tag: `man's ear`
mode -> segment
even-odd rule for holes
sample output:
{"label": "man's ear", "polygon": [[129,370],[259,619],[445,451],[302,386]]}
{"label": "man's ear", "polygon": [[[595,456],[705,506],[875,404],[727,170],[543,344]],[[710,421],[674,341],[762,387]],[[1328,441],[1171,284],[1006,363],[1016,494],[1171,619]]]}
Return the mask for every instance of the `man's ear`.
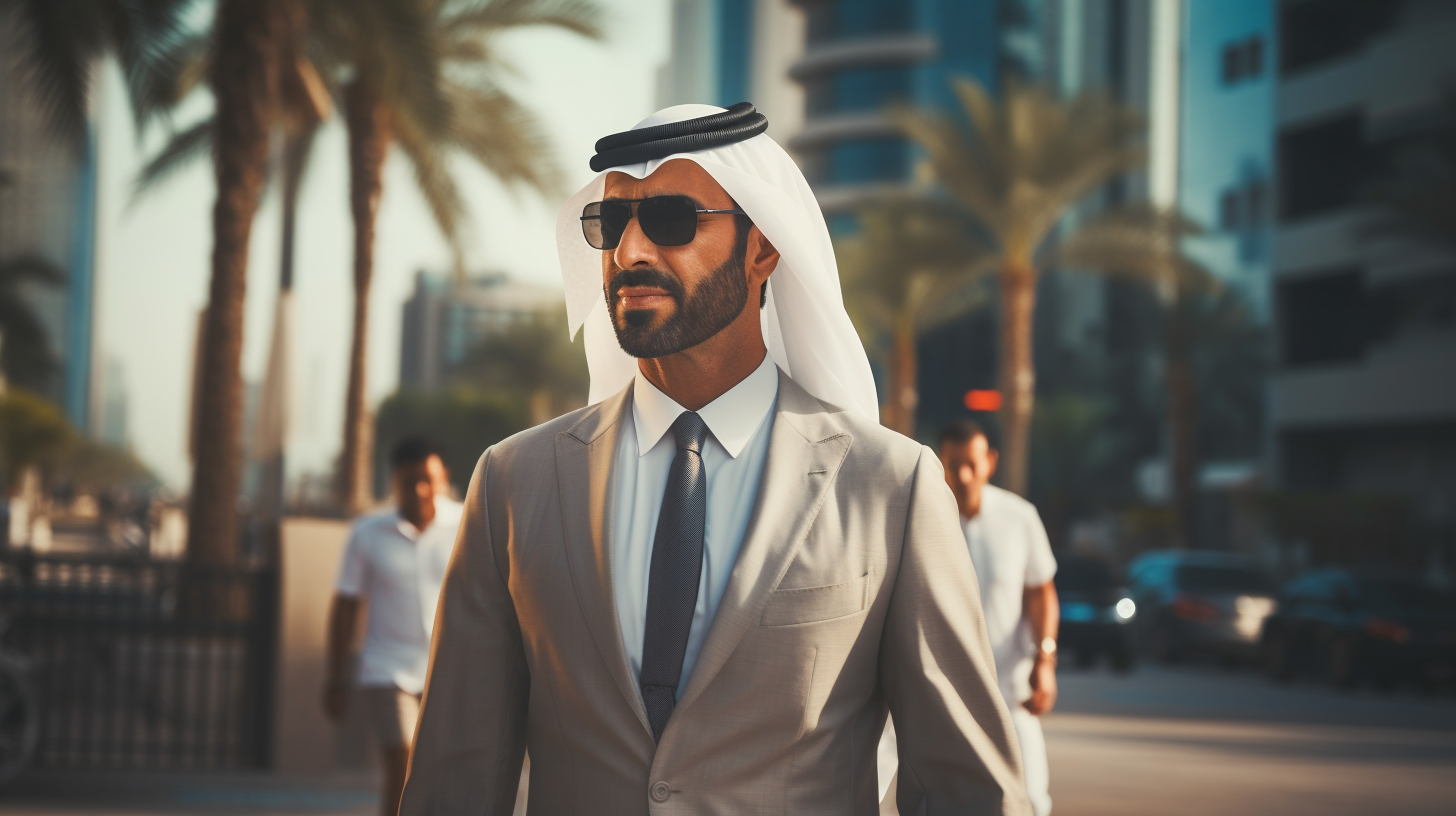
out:
{"label": "man's ear", "polygon": [[746,252],[746,269],[750,284],[760,284],[767,281],[780,260],[780,255],[778,251],[755,224],[749,228]]}
{"label": "man's ear", "polygon": [[999,452],[993,448],[988,450],[987,455],[988,469],[987,480],[994,476],[999,459]]}

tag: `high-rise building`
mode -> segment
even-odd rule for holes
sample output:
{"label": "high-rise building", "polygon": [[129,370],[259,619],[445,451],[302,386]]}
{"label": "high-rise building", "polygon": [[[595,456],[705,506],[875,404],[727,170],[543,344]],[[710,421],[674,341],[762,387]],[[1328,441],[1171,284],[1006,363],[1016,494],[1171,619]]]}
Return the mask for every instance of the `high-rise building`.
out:
{"label": "high-rise building", "polygon": [[803,90],[788,78],[789,69],[804,48],[804,14],[790,0],[673,0],[670,54],[658,73],[658,102],[660,107],[692,103],[726,106],[750,100],[769,120],[769,133],[784,145],[803,126]]}
{"label": "high-rise building", "polygon": [[448,276],[419,271],[416,276],[415,291],[403,306],[399,388],[429,391],[443,386],[451,369],[466,360],[467,356],[485,336],[503,331],[559,306],[563,300],[559,289],[514,280],[502,273],[471,277],[458,286]]}
{"label": "high-rise building", "polygon": [[1417,523],[1449,527],[1456,514],[1456,257],[1450,251],[1374,228],[1380,212],[1367,193],[1405,150],[1439,130],[1456,127],[1449,89],[1456,76],[1456,4],[1434,1],[1291,0],[1279,6],[1277,137],[1277,225],[1272,267],[1278,366],[1271,387],[1273,436],[1280,480],[1290,489],[1376,492],[1402,496],[1411,503]]}
{"label": "high-rise building", "polygon": [[805,119],[802,131],[790,142],[827,215],[834,217],[881,193],[904,186],[911,178],[916,150],[890,123],[885,110],[894,103],[945,108],[955,105],[950,76],[969,76],[994,90],[1008,70],[1035,75],[1040,57],[1040,41],[1036,34],[1038,2],[1021,0],[798,0],[806,18],[804,55],[790,68],[790,76],[804,87]]}
{"label": "high-rise building", "polygon": [[[24,68],[8,55],[0,56],[0,168],[10,177],[10,184],[0,186],[0,261],[28,254],[39,255],[67,274],[65,283],[58,286],[31,286],[25,295],[46,329],[51,353],[58,364],[50,373],[27,384],[62,406],[76,427],[90,430],[90,395],[92,375],[93,269],[96,204],[96,150],[94,130],[89,129],[80,145],[57,137],[21,80]],[[0,15],[0,41],[8,40],[13,34],[4,28],[14,24],[12,15]]]}

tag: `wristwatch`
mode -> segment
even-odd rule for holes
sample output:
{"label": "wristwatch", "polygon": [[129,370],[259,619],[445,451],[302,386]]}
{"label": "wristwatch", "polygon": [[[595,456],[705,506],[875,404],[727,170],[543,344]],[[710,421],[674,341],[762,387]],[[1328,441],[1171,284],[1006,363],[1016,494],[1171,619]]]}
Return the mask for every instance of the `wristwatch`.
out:
{"label": "wristwatch", "polygon": [[1057,643],[1055,639],[1051,637],[1045,637],[1040,641],[1039,650],[1041,654],[1051,657],[1055,657],[1057,650]]}

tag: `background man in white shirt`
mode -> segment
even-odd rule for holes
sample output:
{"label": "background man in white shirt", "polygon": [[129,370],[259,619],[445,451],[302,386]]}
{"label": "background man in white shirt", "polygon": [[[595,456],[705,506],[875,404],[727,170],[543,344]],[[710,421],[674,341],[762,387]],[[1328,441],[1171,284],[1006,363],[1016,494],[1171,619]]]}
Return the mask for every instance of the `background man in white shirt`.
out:
{"label": "background man in white shirt", "polygon": [[328,678],[323,697],[325,712],[336,722],[345,716],[348,698],[347,658],[357,627],[361,605],[367,605],[366,630],[356,678],[361,699],[378,734],[383,752],[384,783],[381,798],[382,812],[392,815],[397,812],[424,686],[436,606],[462,514],[462,506],[450,498],[449,476],[436,447],[426,439],[412,438],[399,442],[392,454],[392,482],[396,508],[360,518],[352,527],[343,557],[330,616],[328,652]]}
{"label": "background man in white shirt", "polygon": [[1053,583],[1056,565],[1044,527],[1034,506],[1018,495],[989,484],[999,458],[983,428],[967,419],[948,426],[940,436],[940,452],[948,484],[956,497],[968,546],[980,587],[986,626],[997,670],[999,687],[1009,708],[1022,751],[1028,793],[1036,816],[1045,816],[1051,812],[1048,765],[1039,716],[1050,712],[1056,700],[1056,641],[1060,609]]}

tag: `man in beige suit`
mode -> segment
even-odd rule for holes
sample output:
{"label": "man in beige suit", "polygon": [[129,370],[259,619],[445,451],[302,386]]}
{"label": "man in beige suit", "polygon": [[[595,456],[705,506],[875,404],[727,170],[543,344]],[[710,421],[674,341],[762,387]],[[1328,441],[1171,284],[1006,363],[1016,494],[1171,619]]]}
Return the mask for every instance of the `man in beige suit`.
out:
{"label": "man in beige suit", "polygon": [[573,330],[585,322],[593,405],[493,445],[477,464],[441,601],[423,707],[401,815],[511,813],[524,756],[529,750],[531,814],[873,814],[879,812],[876,749],[889,712],[899,734],[898,806],[903,814],[1029,814],[1015,738],[997,685],[972,569],[952,499],[933,451],[878,426],[868,365],[843,308],[824,219],[795,165],[763,132],[767,122],[747,104],[728,109],[679,105],[598,143],[597,178],[567,204],[557,230]]}

